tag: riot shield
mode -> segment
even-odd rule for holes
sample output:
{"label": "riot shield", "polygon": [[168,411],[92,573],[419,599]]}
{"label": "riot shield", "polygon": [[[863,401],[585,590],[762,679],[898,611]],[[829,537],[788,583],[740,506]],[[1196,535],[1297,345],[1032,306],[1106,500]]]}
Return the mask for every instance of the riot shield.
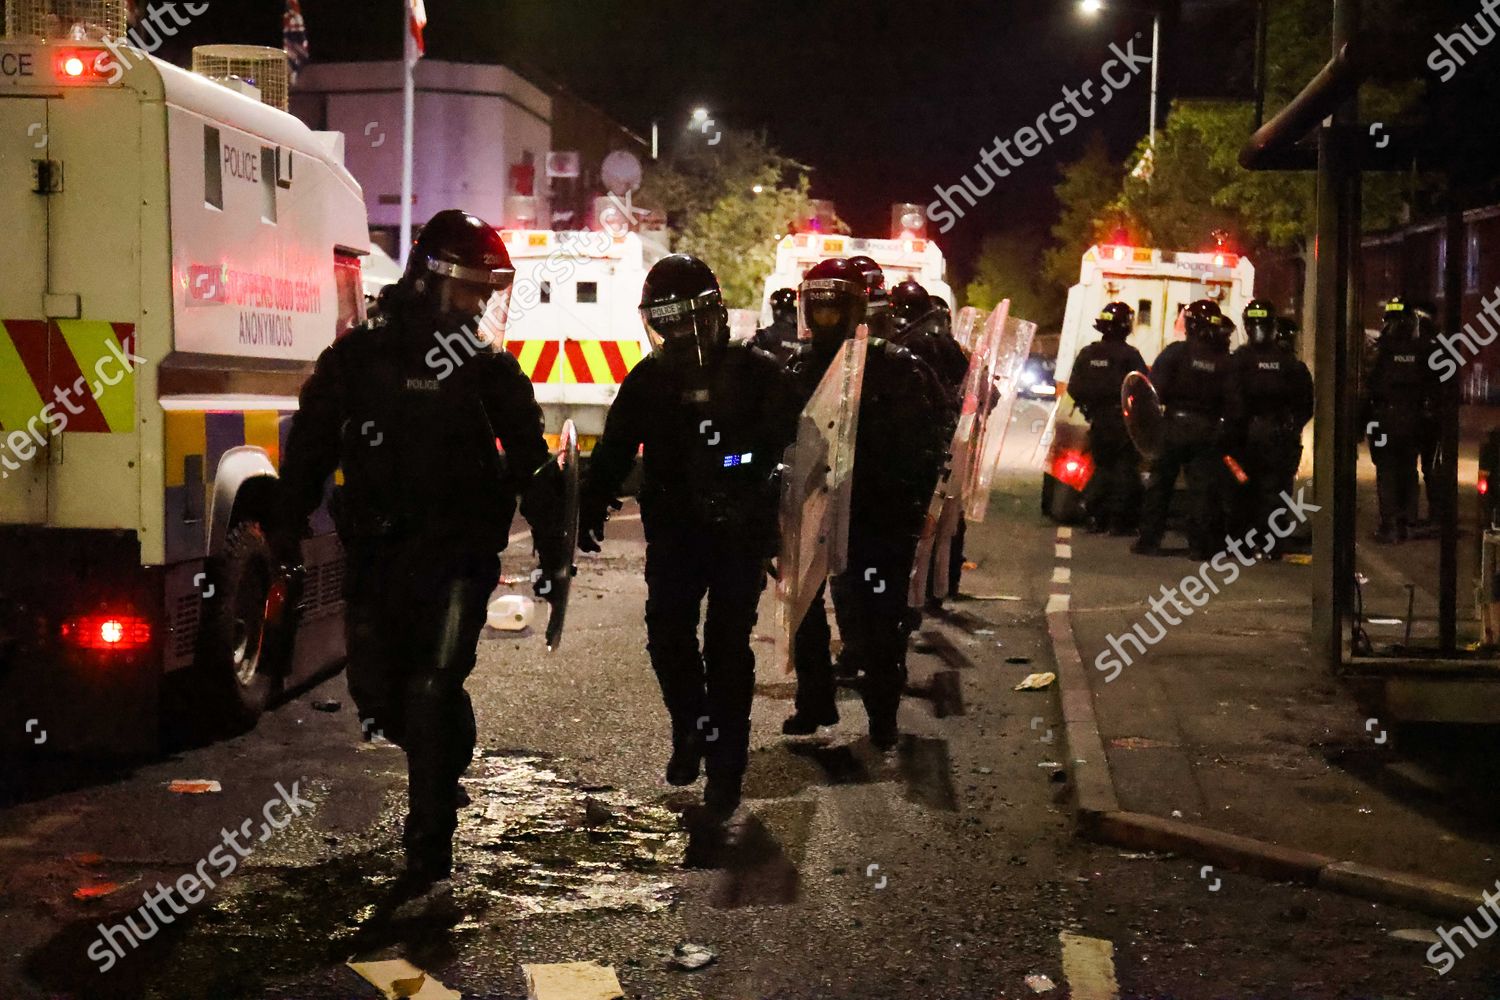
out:
{"label": "riot shield", "polygon": [[569,599],[578,538],[580,477],[576,427],[572,420],[567,420],[562,424],[556,461],[561,472],[563,517],[563,550],[565,557],[561,568],[553,574],[546,596],[550,610],[546,633],[546,644],[549,652],[557,649],[560,644]]}
{"label": "riot shield", "polygon": [[[977,369],[971,359],[971,374],[975,379],[972,415],[966,411],[959,423],[969,418],[967,463],[960,489],[965,515],[969,521],[982,522],[986,513],[991,483],[998,464],[1024,368],[1036,330],[1036,324],[1009,316],[1009,300],[1004,300],[989,316],[974,353],[981,363]],[[966,386],[965,411],[969,409],[970,386]]]}
{"label": "riot shield", "polygon": [[817,592],[828,576],[842,572],[847,561],[849,517],[859,410],[868,340],[865,328],[861,327],[857,336],[843,344],[801,414],[796,440],[789,446],[783,460],[780,515],[781,539],[778,561],[775,643],[778,658],[787,672],[793,670],[795,635]]}
{"label": "riot shield", "polygon": [[1165,416],[1156,391],[1149,378],[1142,372],[1130,372],[1121,384],[1121,407],[1127,431],[1137,450],[1148,460],[1155,460],[1162,452],[1165,442]]}
{"label": "riot shield", "polygon": [[953,336],[965,353],[972,354],[975,338],[984,314],[978,309],[971,306],[964,306],[958,313],[953,322]]}

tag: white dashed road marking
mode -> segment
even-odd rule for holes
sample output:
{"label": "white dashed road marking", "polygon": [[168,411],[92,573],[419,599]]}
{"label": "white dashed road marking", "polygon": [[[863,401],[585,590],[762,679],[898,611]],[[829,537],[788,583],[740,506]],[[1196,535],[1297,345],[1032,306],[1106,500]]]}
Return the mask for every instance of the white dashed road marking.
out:
{"label": "white dashed road marking", "polygon": [[1070,559],[1072,554],[1071,546],[1067,544],[1056,544],[1055,549],[1056,557],[1060,559]]}
{"label": "white dashed road marking", "polygon": [[1071,571],[1068,567],[1062,566],[1056,566],[1053,571],[1052,582],[1059,584],[1066,584],[1070,582]]}
{"label": "white dashed road marking", "polygon": [[1045,610],[1046,614],[1061,611],[1068,611],[1070,606],[1070,596],[1065,593],[1055,593],[1049,595]]}

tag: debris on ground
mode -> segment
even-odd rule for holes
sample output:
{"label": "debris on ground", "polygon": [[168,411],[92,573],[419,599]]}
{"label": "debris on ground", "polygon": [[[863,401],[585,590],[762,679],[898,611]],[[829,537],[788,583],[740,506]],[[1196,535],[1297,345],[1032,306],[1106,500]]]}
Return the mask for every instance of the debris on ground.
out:
{"label": "debris on ground", "polygon": [[1389,936],[1398,940],[1415,942],[1425,944],[1433,944],[1440,943],[1439,936],[1433,931],[1420,928],[1414,929],[1400,929],[1389,932]]}
{"label": "debris on ground", "polygon": [[989,594],[977,595],[967,595],[970,600],[981,601],[995,601],[1018,602],[1023,599],[1018,595],[1004,594]]}
{"label": "debris on ground", "polygon": [[1025,977],[1025,984],[1035,993],[1041,993],[1050,991],[1056,988],[1055,984],[1047,975],[1033,974]]}
{"label": "debris on ground", "polygon": [[222,792],[222,786],[217,780],[203,779],[176,779],[169,784],[169,791],[178,794],[213,794]]}
{"label": "debris on ground", "polygon": [[1172,852],[1163,852],[1146,851],[1142,852],[1123,852],[1118,854],[1118,857],[1128,860],[1169,860],[1174,859],[1177,855]]}
{"label": "debris on ground", "polygon": [[313,709],[320,712],[333,713],[340,711],[342,706],[340,701],[333,699],[325,699],[312,702]]}
{"label": "debris on ground", "polygon": [[523,965],[522,969],[526,982],[528,1000],[615,1000],[625,997],[613,967],[594,962],[568,963],[536,965]]}
{"label": "debris on ground", "polygon": [[74,890],[72,894],[73,898],[82,901],[90,901],[102,898],[117,892],[120,888],[120,884],[113,882],[100,882],[92,885],[82,886]]}
{"label": "debris on ground", "polygon": [[504,631],[523,631],[530,625],[535,615],[536,607],[535,601],[523,595],[510,594],[501,597],[489,604],[487,612],[487,624],[492,628]]}
{"label": "debris on ground", "polygon": [[1031,673],[1014,687],[1014,691],[1042,690],[1051,686],[1056,680],[1056,674],[1052,672]]}
{"label": "debris on ground", "polygon": [[1008,664],[1014,664],[1018,665],[1029,664],[1031,661],[1028,656],[1015,656],[1007,657],[1004,661]]}
{"label": "debris on ground", "polygon": [[386,1000],[461,1000],[461,994],[444,986],[421,969],[402,959],[365,962],[348,962],[348,967],[382,992]]}
{"label": "debris on ground", "polygon": [[668,966],[674,968],[686,971],[693,971],[703,968],[717,960],[717,953],[712,949],[703,945],[684,942],[676,945],[667,961]]}

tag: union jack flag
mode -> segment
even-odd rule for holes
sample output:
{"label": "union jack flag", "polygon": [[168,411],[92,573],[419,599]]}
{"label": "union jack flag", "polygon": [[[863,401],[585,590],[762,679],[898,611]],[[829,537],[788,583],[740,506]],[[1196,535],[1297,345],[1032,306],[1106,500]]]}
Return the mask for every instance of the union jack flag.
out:
{"label": "union jack flag", "polygon": [[297,76],[310,62],[310,50],[306,27],[300,5],[300,0],[288,0],[283,20],[284,49],[287,53],[293,82]]}

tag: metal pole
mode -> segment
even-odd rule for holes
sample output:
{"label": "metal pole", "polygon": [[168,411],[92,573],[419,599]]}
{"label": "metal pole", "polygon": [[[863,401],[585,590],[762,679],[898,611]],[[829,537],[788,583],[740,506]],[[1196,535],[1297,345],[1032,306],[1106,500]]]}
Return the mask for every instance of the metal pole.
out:
{"label": "metal pole", "polygon": [[[1358,244],[1360,192],[1359,174],[1339,128],[1357,119],[1357,98],[1351,98],[1318,133],[1317,233],[1314,251],[1317,278],[1315,288],[1315,369],[1318,387],[1314,428],[1314,503],[1321,509],[1313,514],[1313,560],[1316,576],[1312,592],[1314,649],[1329,668],[1340,669],[1344,661],[1343,628],[1352,606],[1356,481],[1354,365],[1358,358],[1356,335],[1360,319],[1351,281]],[[1337,54],[1357,30],[1358,0],[1333,0],[1333,51]]]}
{"label": "metal pole", "polygon": [[[1440,652],[1448,657],[1456,654],[1458,509],[1457,505],[1460,381],[1455,377],[1440,383],[1438,401],[1441,433],[1436,473],[1440,508],[1439,615]],[[1456,199],[1449,206],[1446,220],[1447,264],[1443,278],[1445,302],[1443,326],[1450,335],[1458,332],[1463,326],[1463,282],[1467,250],[1463,214]]]}
{"label": "metal pole", "polygon": [[407,262],[412,235],[412,213],[414,158],[414,71],[416,60],[415,44],[411,34],[408,9],[404,3],[402,9],[403,20],[402,29],[405,40],[404,63],[404,109],[399,257],[399,261],[404,270]]}
{"label": "metal pole", "polygon": [[1154,145],[1156,129],[1160,54],[1160,36],[1161,14],[1159,9],[1153,16],[1153,26],[1151,72],[1148,143],[1149,147],[1154,150]]}
{"label": "metal pole", "polygon": [[659,159],[659,126],[657,121],[653,120],[651,127],[651,157],[653,161]]}

